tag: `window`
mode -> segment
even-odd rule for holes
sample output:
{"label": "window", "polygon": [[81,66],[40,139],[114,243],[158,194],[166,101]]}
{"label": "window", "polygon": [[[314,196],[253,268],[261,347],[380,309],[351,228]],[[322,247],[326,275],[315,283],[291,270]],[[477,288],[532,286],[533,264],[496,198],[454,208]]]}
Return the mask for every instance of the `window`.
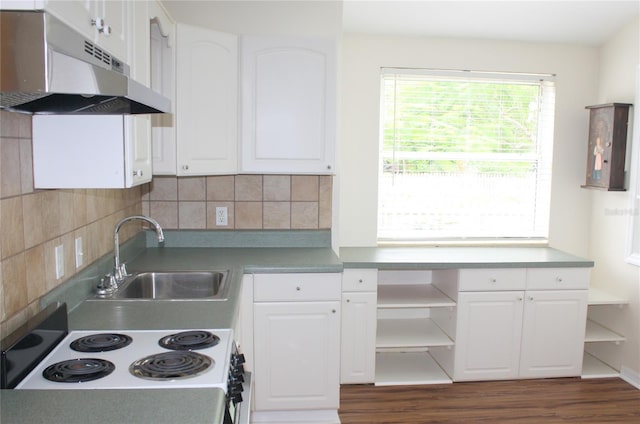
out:
{"label": "window", "polygon": [[547,239],[548,233],[555,90],[552,76],[496,73],[383,68],[381,80],[381,164],[379,178],[378,241],[404,241],[454,239],[499,239],[510,238]]}

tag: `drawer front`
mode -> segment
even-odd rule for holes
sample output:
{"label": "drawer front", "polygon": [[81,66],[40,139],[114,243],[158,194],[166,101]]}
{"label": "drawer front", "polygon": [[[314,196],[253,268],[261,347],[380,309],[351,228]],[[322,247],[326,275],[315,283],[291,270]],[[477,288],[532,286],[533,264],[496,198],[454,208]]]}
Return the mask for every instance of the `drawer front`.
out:
{"label": "drawer front", "polygon": [[342,280],[342,290],[346,292],[369,291],[377,291],[377,279],[378,273],[377,269],[344,269]]}
{"label": "drawer front", "polygon": [[501,291],[524,290],[526,285],[526,269],[522,268],[507,269],[498,268],[494,269],[461,269],[459,272],[459,291]]}
{"label": "drawer front", "polygon": [[529,268],[527,271],[527,290],[545,290],[549,289],[553,290],[572,289],[588,289],[589,285],[589,280],[590,268]]}
{"label": "drawer front", "polygon": [[306,273],[292,273],[290,274],[256,274],[254,277],[254,302],[287,301],[304,301],[337,300],[341,300],[341,274],[337,273],[324,273],[320,274]]}

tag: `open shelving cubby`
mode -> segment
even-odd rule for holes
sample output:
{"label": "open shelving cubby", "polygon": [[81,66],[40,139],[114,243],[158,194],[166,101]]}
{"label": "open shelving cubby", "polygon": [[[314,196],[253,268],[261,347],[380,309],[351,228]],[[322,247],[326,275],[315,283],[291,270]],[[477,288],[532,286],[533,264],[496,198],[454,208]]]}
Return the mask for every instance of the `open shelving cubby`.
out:
{"label": "open shelving cubby", "polygon": [[456,302],[447,296],[433,284],[434,275],[440,275],[431,271],[401,271],[380,271],[378,289],[375,385],[398,385],[452,383],[451,379],[429,351],[436,348],[452,349],[454,345],[454,338],[452,334]]}
{"label": "open shelving cubby", "polygon": [[[620,372],[613,366],[598,357],[597,350],[590,347],[602,343],[612,343],[619,344],[626,341],[626,337],[608,328],[604,325],[588,316],[585,335],[585,350],[583,358],[583,365],[582,378],[595,378],[618,377]],[[593,313],[592,308],[597,306],[606,307],[608,306],[622,308],[628,303],[628,300],[622,298],[611,294],[603,290],[591,287],[589,290],[589,300],[588,298],[589,311]]]}

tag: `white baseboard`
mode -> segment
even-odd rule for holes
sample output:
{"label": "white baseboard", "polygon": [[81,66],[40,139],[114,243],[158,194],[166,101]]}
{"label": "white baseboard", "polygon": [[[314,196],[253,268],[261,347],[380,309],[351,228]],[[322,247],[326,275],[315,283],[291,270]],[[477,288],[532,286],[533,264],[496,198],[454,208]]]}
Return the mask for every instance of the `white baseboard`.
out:
{"label": "white baseboard", "polygon": [[310,410],[308,411],[303,410],[299,411],[253,411],[251,417],[251,423],[254,424],[262,423],[281,424],[340,424],[340,420],[336,410]]}
{"label": "white baseboard", "polygon": [[635,387],[640,390],[640,373],[622,365],[620,373],[620,376],[622,379]]}

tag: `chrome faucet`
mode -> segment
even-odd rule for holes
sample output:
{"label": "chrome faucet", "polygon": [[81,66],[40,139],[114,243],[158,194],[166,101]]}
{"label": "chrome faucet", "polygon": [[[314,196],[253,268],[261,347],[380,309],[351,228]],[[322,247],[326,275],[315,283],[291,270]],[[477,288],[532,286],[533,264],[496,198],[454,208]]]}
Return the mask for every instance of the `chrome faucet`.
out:
{"label": "chrome faucet", "polygon": [[164,237],[163,230],[158,222],[152,218],[141,215],[134,215],[123,219],[116,224],[114,231],[114,270],[112,274],[113,279],[111,284],[112,286],[114,280],[116,286],[120,284],[128,275],[125,264],[120,262],[119,241],[119,235],[118,235],[120,227],[125,223],[134,220],[142,220],[150,224],[155,230],[158,242],[164,242]]}

